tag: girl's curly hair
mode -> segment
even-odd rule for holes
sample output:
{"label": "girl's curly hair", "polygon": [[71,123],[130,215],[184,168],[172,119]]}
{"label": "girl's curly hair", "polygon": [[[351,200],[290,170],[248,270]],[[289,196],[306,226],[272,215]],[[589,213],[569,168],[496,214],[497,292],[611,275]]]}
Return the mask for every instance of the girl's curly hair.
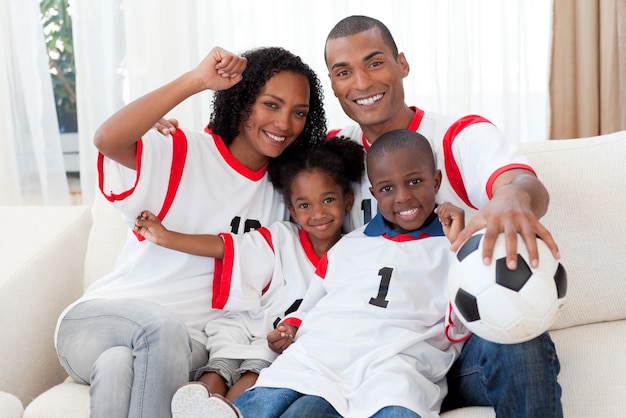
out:
{"label": "girl's curly hair", "polygon": [[310,172],[317,170],[329,175],[342,189],[344,195],[353,192],[352,183],[361,181],[365,168],[365,152],[363,146],[348,138],[343,136],[330,138],[324,141],[316,148],[305,154],[291,155],[289,159],[277,165],[275,175],[270,178],[275,188],[281,192],[286,203],[290,205],[292,184],[297,175],[303,172]]}
{"label": "girl's curly hair", "polygon": [[[309,108],[304,130],[288,148],[305,154],[309,149],[316,147],[325,138],[327,126],[326,116],[323,107],[323,91],[319,80],[315,72],[296,55],[280,47],[266,47],[247,51],[240,55],[246,57],[248,62],[241,81],[228,89],[215,92],[213,98],[213,110],[208,127],[222,138],[226,145],[230,144],[239,133],[240,124],[249,118],[255,101],[261,89],[272,76],[283,71],[288,71],[305,76],[308,80],[310,89]],[[269,166],[273,165],[271,158]]]}

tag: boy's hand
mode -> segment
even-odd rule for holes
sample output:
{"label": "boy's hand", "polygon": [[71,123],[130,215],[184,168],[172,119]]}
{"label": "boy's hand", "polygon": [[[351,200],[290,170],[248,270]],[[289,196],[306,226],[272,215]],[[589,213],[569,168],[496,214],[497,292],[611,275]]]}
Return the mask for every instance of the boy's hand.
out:
{"label": "boy's hand", "polygon": [[268,342],[268,346],[275,352],[279,354],[281,353],[288,347],[293,343],[297,329],[294,325],[286,325],[281,323],[273,330],[268,333],[267,338]]}
{"label": "boy's hand", "polygon": [[451,243],[457,239],[458,235],[465,227],[465,217],[464,211],[448,202],[444,202],[437,206],[435,212],[438,216],[442,225],[444,233]]}

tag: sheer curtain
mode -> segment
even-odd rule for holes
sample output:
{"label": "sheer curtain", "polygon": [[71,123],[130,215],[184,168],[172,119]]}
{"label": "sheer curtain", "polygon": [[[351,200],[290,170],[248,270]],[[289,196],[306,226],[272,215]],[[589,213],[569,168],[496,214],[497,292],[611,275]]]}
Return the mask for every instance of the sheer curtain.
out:
{"label": "sheer curtain", "polygon": [[0,26],[3,30],[0,40],[0,123],[3,133],[0,137],[0,205],[29,205],[33,204],[68,205],[70,200],[62,154],[60,138],[44,39],[39,10],[39,2],[35,0],[3,0],[0,4]]}
{"label": "sheer curtain", "polygon": [[[72,5],[77,78],[78,112],[81,149],[81,177],[84,204],[91,201],[95,187],[95,151],[91,141],[96,128],[102,121],[125,103],[165,83],[193,67],[216,44],[237,53],[258,46],[280,45],[301,56],[320,75],[326,95],[325,103],[331,128],[352,123],[343,113],[331,90],[323,55],[326,34],[339,19],[352,14],[365,14],[380,19],[390,28],[401,51],[405,52],[412,70],[405,82],[407,104],[430,110],[461,115],[475,113],[485,116],[518,141],[547,139],[548,123],[548,80],[552,1],[540,0],[395,0],[384,5],[378,0],[321,0],[306,2],[287,0],[239,0],[235,2],[211,0],[118,0],[102,1],[70,0]],[[200,129],[208,122],[211,93],[196,95],[169,113],[187,127]]]}

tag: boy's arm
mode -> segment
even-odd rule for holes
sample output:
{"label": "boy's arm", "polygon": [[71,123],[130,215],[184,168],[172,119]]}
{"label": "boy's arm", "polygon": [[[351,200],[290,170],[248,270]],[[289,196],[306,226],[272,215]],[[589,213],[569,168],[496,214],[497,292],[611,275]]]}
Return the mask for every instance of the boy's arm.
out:
{"label": "boy's arm", "polygon": [[435,208],[435,212],[438,216],[443,228],[444,233],[451,243],[454,243],[458,236],[465,226],[465,217],[464,211],[448,202],[443,202]]}
{"label": "boy's arm", "polygon": [[94,144],[102,154],[131,169],[136,169],[136,144],[139,138],[153,127],[168,112],[186,99],[195,94],[208,89],[215,90],[222,90],[231,87],[242,79],[242,73],[247,64],[247,60],[220,48],[216,47],[211,50],[195,69],[189,71],[167,84],[141,97],[127,105],[106,120],[95,133]]}
{"label": "boy's arm", "polygon": [[148,211],[143,211],[135,222],[134,230],[156,245],[194,255],[217,258],[224,258],[224,243],[220,236],[208,234],[185,234],[172,231],[166,229],[155,215]]}

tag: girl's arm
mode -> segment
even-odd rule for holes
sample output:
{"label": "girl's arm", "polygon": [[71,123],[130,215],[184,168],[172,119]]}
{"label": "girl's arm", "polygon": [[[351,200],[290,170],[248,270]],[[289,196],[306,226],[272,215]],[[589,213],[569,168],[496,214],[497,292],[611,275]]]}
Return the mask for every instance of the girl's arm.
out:
{"label": "girl's arm", "polygon": [[186,99],[195,94],[208,89],[217,90],[227,89],[241,80],[243,71],[247,64],[246,58],[241,57],[217,47],[211,50],[195,69],[185,73],[169,83],[141,97],[127,105],[106,120],[95,133],[94,144],[102,154],[131,169],[136,169],[136,144],[139,138],[147,132],[162,118],[171,110]]}
{"label": "girl's arm", "polygon": [[143,211],[135,222],[134,230],[143,236],[149,241],[160,246],[189,254],[223,259],[224,253],[224,243],[220,236],[208,234],[185,234],[172,231],[166,229],[155,215],[148,211]]}

